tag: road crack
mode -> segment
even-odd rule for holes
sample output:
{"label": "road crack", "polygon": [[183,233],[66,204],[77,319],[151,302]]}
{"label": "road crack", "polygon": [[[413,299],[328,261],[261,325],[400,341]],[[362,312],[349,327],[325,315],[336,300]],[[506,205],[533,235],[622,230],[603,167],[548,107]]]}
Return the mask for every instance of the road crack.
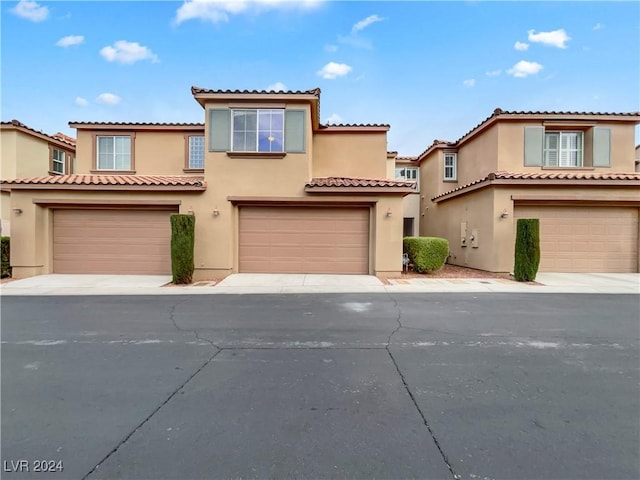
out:
{"label": "road crack", "polygon": [[425,414],[420,407],[415,397],[408,384],[404,375],[401,370],[399,365],[390,349],[392,338],[400,329],[405,328],[402,324],[402,310],[397,301],[391,294],[390,297],[393,300],[395,308],[398,310],[398,314],[396,318],[397,326],[390,334],[385,348],[400,378],[407,393],[420,416],[443,460],[455,480],[462,478],[457,474],[456,474],[449,460],[435,434]]}
{"label": "road crack", "polygon": [[117,444],[114,448],[87,473],[82,478],[82,480],[86,480],[90,476],[115,453],[139,430],[162,408],[169,402],[195,377],[206,367],[210,364],[216,356],[220,354],[222,350],[220,348],[192,374],[179,386],[159,405],[141,422]]}

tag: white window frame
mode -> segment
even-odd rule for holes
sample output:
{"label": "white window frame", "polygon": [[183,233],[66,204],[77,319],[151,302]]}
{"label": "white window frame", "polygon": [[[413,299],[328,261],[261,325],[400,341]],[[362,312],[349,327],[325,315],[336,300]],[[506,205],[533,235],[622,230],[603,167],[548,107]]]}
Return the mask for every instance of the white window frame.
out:
{"label": "white window frame", "polygon": [[[113,171],[130,171],[132,168],[132,137],[129,135],[98,135],[96,138],[96,170]],[[107,168],[101,165],[100,140],[108,138],[113,139],[113,150],[111,153],[111,166]],[[126,139],[128,142],[128,152],[124,152],[118,153],[116,150],[117,139]],[[128,160],[125,166],[118,168],[117,165],[117,155],[122,155]],[[102,154],[106,156],[106,153]]]}
{"label": "white window frame", "polygon": [[[545,131],[544,138],[543,161],[543,165],[547,167],[574,168],[579,168],[584,166],[584,136],[582,131]],[[571,147],[571,138],[576,138],[576,147]],[[552,138],[555,138],[556,145],[553,149],[550,144]],[[555,160],[552,159],[552,155],[555,155]]]}
{"label": "white window frame", "polygon": [[444,164],[443,173],[443,180],[448,181],[457,181],[457,153],[444,153],[444,157],[443,166]]}
{"label": "white window frame", "polygon": [[[52,155],[52,161],[51,168],[53,173],[64,175],[66,172],[66,152],[62,150],[57,148],[53,148]],[[56,165],[62,166],[60,171],[56,170]],[[60,157],[61,154],[61,159]]]}
{"label": "white window frame", "polygon": [[407,180],[416,182],[416,189],[419,190],[419,167],[395,167],[395,178],[399,180]]}
{"label": "white window frame", "polygon": [[[232,109],[231,120],[231,151],[236,152],[276,153],[285,153],[284,143],[285,139],[285,110],[282,108],[267,108],[263,109],[249,108],[240,108],[238,109]],[[236,118],[234,114],[237,112],[255,112],[255,120],[256,124],[255,133],[255,149],[248,150],[237,148],[235,138],[236,133],[241,133],[241,130],[236,131]],[[260,150],[260,134],[267,131],[261,130],[259,125],[261,113],[268,113],[280,113],[282,120],[282,129],[269,128],[269,138],[272,138],[274,133],[279,133],[281,138],[281,148],[279,149]],[[247,135],[251,135],[253,130],[242,130]]]}
{"label": "white window frame", "polygon": [[[205,139],[204,135],[192,135],[188,137],[188,169],[200,170],[204,170],[205,146]],[[196,139],[197,141],[198,139],[199,145],[194,145]],[[195,155],[199,155],[197,159],[194,158]]]}

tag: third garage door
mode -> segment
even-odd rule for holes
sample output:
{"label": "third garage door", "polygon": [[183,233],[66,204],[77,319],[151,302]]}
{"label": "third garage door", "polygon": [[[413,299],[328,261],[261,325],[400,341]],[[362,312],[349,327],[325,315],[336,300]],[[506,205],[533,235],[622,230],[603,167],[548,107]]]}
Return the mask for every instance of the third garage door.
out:
{"label": "third garage door", "polygon": [[539,271],[544,272],[578,272],[595,273],[599,272],[626,273],[638,271],[638,208],[623,207],[517,206],[515,212],[516,218],[540,218],[541,261]]}
{"label": "third garage door", "polygon": [[337,207],[241,207],[239,229],[239,271],[247,273],[314,273],[369,274],[369,208]]}

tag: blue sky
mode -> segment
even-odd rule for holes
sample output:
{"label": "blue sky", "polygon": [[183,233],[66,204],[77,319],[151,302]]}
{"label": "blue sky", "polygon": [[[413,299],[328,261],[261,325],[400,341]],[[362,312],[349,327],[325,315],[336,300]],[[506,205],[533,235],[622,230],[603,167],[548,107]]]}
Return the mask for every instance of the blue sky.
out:
{"label": "blue sky", "polygon": [[508,110],[627,112],[640,110],[640,2],[541,2],[455,1],[442,2],[296,1],[111,1],[2,1],[1,6],[2,75],[1,120],[17,119],[38,130],[76,135],[68,121],[204,122],[204,112],[189,93],[192,85],[215,89],[271,89],[304,90],[321,87],[321,121],[336,123],[390,123],[388,148],[404,155],[417,155],[435,139],[456,140],[499,107]]}

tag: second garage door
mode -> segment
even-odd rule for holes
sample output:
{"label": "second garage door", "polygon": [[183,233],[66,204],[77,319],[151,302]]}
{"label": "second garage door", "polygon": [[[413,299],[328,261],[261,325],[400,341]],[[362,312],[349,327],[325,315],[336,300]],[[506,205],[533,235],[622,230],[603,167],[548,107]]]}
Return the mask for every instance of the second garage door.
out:
{"label": "second garage door", "polygon": [[540,218],[541,261],[539,271],[544,272],[583,272],[592,273],[605,272],[626,273],[638,271],[638,209],[630,207],[617,207],[517,206],[515,213],[516,218]]}
{"label": "second garage door", "polygon": [[241,207],[239,229],[239,271],[254,273],[314,273],[369,274],[369,208],[333,207]]}
{"label": "second garage door", "polygon": [[53,272],[58,273],[110,274],[171,274],[170,244],[171,238],[170,214],[175,212],[164,210],[95,210],[85,209],[71,210],[62,209],[54,211],[53,257]]}

